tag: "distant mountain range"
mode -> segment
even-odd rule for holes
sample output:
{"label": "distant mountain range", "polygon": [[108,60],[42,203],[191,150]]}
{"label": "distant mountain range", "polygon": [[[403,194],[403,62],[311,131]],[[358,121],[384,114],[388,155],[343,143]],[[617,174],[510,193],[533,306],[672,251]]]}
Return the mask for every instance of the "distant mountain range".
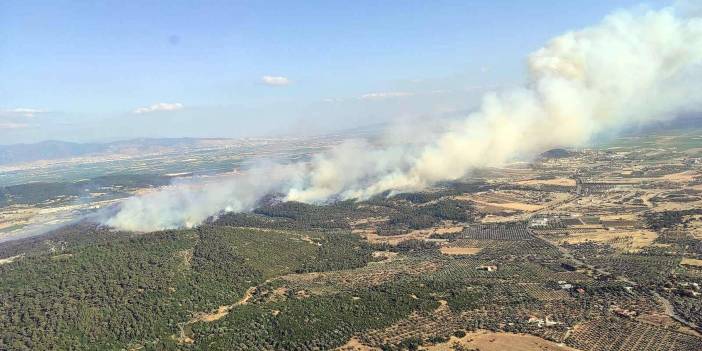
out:
{"label": "distant mountain range", "polygon": [[[35,143],[23,144],[0,145],[0,165],[46,160],[52,160],[93,155],[122,153],[127,154],[146,153],[174,151],[180,148],[215,147],[247,144],[251,142],[276,139],[283,140],[284,138],[229,139],[225,138],[142,138],[102,143],[78,143],[52,140]],[[698,114],[692,114],[669,121],[664,122],[652,123],[644,127],[636,128],[625,131],[623,135],[635,135],[659,130],[680,129],[693,129],[702,127],[702,116]],[[348,137],[354,137],[375,135],[384,128],[386,124],[375,124],[340,131],[326,135],[344,135]],[[541,157],[562,157],[561,152],[551,154],[547,152]],[[325,137],[321,135],[317,137]]]}
{"label": "distant mountain range", "polygon": [[53,140],[27,144],[0,145],[0,165],[45,160],[49,160],[109,153],[117,153],[152,152],[185,147],[195,147],[218,143],[235,143],[235,139],[210,139],[188,138],[173,138],[151,139],[144,138],[104,143],[77,143]]}
{"label": "distant mountain range", "polygon": [[[260,145],[275,141],[295,140],[299,138],[290,136],[280,136],[276,137],[263,137],[239,139],[225,138],[141,138],[100,143],[78,143],[52,140],[35,143],[0,145],[0,165],[20,163],[44,160],[53,160],[76,157],[106,154],[141,154],[174,151],[184,148],[215,148],[233,146]],[[341,130],[332,133],[302,137],[306,139],[344,138],[365,137],[379,134],[385,127],[385,123],[379,123]]]}

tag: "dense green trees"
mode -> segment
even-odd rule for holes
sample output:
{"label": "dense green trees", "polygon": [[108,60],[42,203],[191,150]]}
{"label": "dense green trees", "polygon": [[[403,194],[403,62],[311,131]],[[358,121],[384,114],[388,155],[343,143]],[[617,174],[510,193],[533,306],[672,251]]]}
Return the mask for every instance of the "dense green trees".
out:
{"label": "dense green trees", "polygon": [[[678,315],[699,322],[699,299],[681,295],[672,280],[699,282],[697,272],[678,266],[681,255],[650,249],[622,255],[603,246],[588,243],[567,246],[576,257],[587,256],[589,262],[642,283],[637,289],[624,289],[624,283],[602,275],[599,280],[564,268],[563,263],[574,264],[553,245],[535,235],[525,223],[471,224],[462,232],[436,236],[448,240],[448,245],[481,248],[475,255],[444,256],[435,241],[412,239],[393,244],[369,243],[347,230],[358,218],[390,218],[381,228],[389,233],[430,226],[442,220],[472,223],[475,213],[470,203],[443,197],[406,194],[360,202],[347,201],[328,206],[272,201],[249,214],[224,214],[196,228],[142,234],[119,232],[85,222],[59,229],[45,236],[0,244],[0,259],[23,254],[20,258],[0,266],[0,350],[128,349],[159,350],[325,350],[343,345],[352,335],[374,334],[373,345],[390,350],[411,349],[443,340],[454,331],[481,329],[527,332],[558,340],[558,333],[585,320],[610,314],[610,306],[645,310],[657,306],[649,287],[670,299]],[[432,317],[454,323],[431,334],[404,334],[414,321]],[[662,234],[659,240],[666,240],[665,251],[693,252],[700,241],[692,238],[680,239]],[[530,316],[550,316],[565,324],[546,330],[527,322]],[[228,313],[208,323],[193,319],[223,306]],[[576,287],[566,293],[557,282],[564,280]],[[497,265],[499,270],[489,272],[475,269],[482,265]],[[371,229],[380,222],[365,221],[363,229]],[[178,339],[180,335],[192,338],[192,344]],[[659,289],[662,282],[670,285],[669,291]],[[374,255],[374,251],[395,251]]]}
{"label": "dense green trees", "polygon": [[99,344],[109,348],[127,344],[133,340],[151,339],[170,332],[171,321],[187,317],[187,310],[179,307],[176,303],[188,304],[191,296],[184,291],[180,295],[176,292],[187,285],[181,270],[179,258],[172,253],[190,248],[192,231],[154,233],[148,236],[124,239],[106,243],[41,255],[31,255],[10,264],[0,266],[0,328],[3,332],[3,348],[13,344],[12,349],[68,349],[80,345]]}
{"label": "dense green trees", "polygon": [[[81,230],[90,231],[90,235],[64,231],[43,240],[33,239],[35,249],[14,263],[0,265],[0,328],[3,332],[0,341],[0,349],[119,349],[135,345],[169,345],[170,336],[178,331],[178,323],[188,320],[193,312],[211,310],[238,300],[249,287],[258,285],[268,278],[298,271],[316,271],[351,268],[366,265],[372,251],[354,235],[347,232],[317,233],[282,232],[214,226],[204,226],[195,230],[166,231],[141,235],[107,232],[96,227],[82,226]],[[98,239],[103,234],[111,240]],[[15,252],[22,246],[14,246]]]}

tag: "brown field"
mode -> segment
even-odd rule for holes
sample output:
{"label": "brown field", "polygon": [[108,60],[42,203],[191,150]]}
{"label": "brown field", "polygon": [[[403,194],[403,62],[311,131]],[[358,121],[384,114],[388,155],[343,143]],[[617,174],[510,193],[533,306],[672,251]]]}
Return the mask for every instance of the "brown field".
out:
{"label": "brown field", "polygon": [[702,260],[698,259],[687,258],[683,258],[680,264],[683,265],[687,265],[691,266],[702,267]]}
{"label": "brown field", "polygon": [[24,255],[25,254],[21,254],[19,255],[18,255],[1,259],[0,260],[0,265],[11,263],[15,261],[15,260],[23,257]]}
{"label": "brown field", "polygon": [[476,254],[482,250],[482,248],[468,247],[450,247],[444,246],[440,248],[441,253],[447,255],[472,255]]}
{"label": "brown field", "polygon": [[391,261],[396,258],[398,254],[397,252],[383,251],[374,251],[371,255],[375,258],[384,258],[384,260],[378,262],[381,262],[386,263]]}
{"label": "brown field", "polygon": [[443,226],[445,227],[441,227],[434,229],[434,233],[441,234],[457,233],[461,232],[464,228],[463,226]]}
{"label": "brown field", "polygon": [[652,244],[657,237],[655,232],[648,230],[622,231],[596,230],[585,232],[578,232],[558,239],[560,244],[568,243],[573,244],[589,242],[595,242],[607,244],[622,252],[636,252],[643,248]]}
{"label": "brown field", "polygon": [[527,185],[546,185],[567,186],[571,186],[573,187],[577,185],[574,179],[566,178],[555,178],[553,179],[547,179],[543,180],[539,179],[534,179],[524,180],[516,182],[516,184]]}
{"label": "brown field", "polygon": [[694,238],[702,240],[702,227],[698,227],[691,230],[689,232]]}
{"label": "brown field", "polygon": [[483,205],[480,207],[492,207],[498,209],[503,209],[521,211],[527,212],[536,211],[541,209],[544,207],[542,205],[538,205],[521,202],[511,202],[501,198],[486,196],[478,196],[462,195],[454,197],[458,200],[471,201],[479,205]]}
{"label": "brown field", "polygon": [[469,349],[478,349],[482,351],[502,351],[506,350],[517,351],[577,351],[575,349],[531,335],[506,333],[501,332],[477,331],[478,332],[469,333],[464,337],[459,339],[454,336],[447,342],[427,347],[426,350],[437,351],[449,351],[454,350],[453,345],[457,343]]}
{"label": "brown field", "polygon": [[569,199],[571,195],[567,193],[555,192],[550,192],[548,195],[544,196],[543,192],[518,190],[505,190],[503,191],[485,192],[467,195],[461,195],[453,197],[457,200],[468,201],[475,203],[480,211],[487,213],[503,213],[500,217],[504,217],[504,212],[508,212],[512,211],[516,214],[527,212],[539,211],[558,204]]}
{"label": "brown field", "polygon": [[17,225],[25,225],[30,223],[31,219],[39,213],[39,209],[26,206],[27,205],[13,205],[0,209],[0,230],[16,226]]}
{"label": "brown field", "polygon": [[381,349],[365,345],[360,342],[356,337],[352,337],[346,344],[336,349],[338,351],[372,351],[381,350]]}
{"label": "brown field", "polygon": [[700,176],[700,174],[694,171],[687,171],[683,172],[665,175],[660,179],[664,179],[669,181],[680,182],[688,182],[693,181],[696,177]]}
{"label": "brown field", "polygon": [[428,238],[431,234],[438,233],[436,234],[456,233],[460,232],[465,228],[462,226],[458,226],[446,222],[436,227],[425,229],[416,230],[403,234],[388,236],[383,236],[379,235],[372,229],[356,229],[352,231],[363,237],[368,241],[372,243],[387,243],[391,245],[396,245],[400,242],[411,239],[423,240]]}
{"label": "brown field", "polygon": [[634,221],[639,220],[639,218],[637,214],[633,213],[628,213],[630,214],[613,214],[607,215],[607,214],[599,216],[600,220],[603,221],[615,221],[619,220],[624,221]]}
{"label": "brown field", "polygon": [[425,230],[418,230],[414,231],[404,234],[388,236],[383,236],[379,235],[373,230],[354,230],[353,232],[358,234],[365,238],[368,242],[373,243],[387,243],[390,245],[396,245],[400,242],[411,239],[415,239],[422,240],[428,238],[433,232],[432,228]]}
{"label": "brown field", "polygon": [[512,215],[504,216],[488,214],[489,215],[487,215],[480,219],[480,223],[497,223],[515,221],[523,219],[523,216],[519,215]]}

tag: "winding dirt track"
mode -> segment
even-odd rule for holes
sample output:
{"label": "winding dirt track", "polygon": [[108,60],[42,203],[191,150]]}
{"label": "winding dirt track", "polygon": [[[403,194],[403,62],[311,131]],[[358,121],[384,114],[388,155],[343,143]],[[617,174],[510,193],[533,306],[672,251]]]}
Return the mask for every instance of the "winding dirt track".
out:
{"label": "winding dirt track", "polygon": [[245,291],[244,296],[233,304],[221,306],[214,310],[207,313],[201,312],[196,313],[191,319],[186,322],[178,323],[179,331],[179,336],[175,338],[181,343],[186,343],[191,344],[195,341],[193,339],[185,335],[185,327],[200,322],[212,322],[220,319],[224,317],[234,308],[241,305],[247,304],[252,297],[257,286],[252,286]]}

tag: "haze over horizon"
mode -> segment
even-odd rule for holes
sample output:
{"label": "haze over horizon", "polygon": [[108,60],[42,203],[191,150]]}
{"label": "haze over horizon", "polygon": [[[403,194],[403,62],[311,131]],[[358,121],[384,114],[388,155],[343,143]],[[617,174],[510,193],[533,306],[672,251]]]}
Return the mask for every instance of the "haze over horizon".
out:
{"label": "haze over horizon", "polygon": [[575,1],[564,3],[521,1],[498,5],[476,2],[359,2],[352,5],[326,2],[202,3],[134,4],[110,1],[97,3],[6,1],[0,15],[0,144],[28,143],[51,139],[81,142],[89,142],[146,137],[242,137],[278,134],[316,134],[368,124],[445,117],[463,117],[478,106],[481,96],[487,91],[511,89],[527,80],[522,58],[539,47],[550,38],[571,29],[583,27],[620,8],[658,8],[663,4],[622,1]]}
{"label": "haze over horizon", "polygon": [[272,193],[282,193],[284,200],[308,203],[324,203],[340,200],[365,200],[377,195],[421,191],[439,182],[457,180],[482,167],[500,167],[513,160],[531,157],[554,147],[585,145],[602,133],[616,133],[632,126],[646,126],[672,120],[681,115],[699,113],[702,109],[699,78],[702,73],[702,17],[682,3],[657,10],[641,8],[615,11],[594,24],[569,30],[548,40],[543,46],[525,56],[530,78],[526,84],[508,89],[498,89],[484,94],[479,108],[462,118],[449,121],[431,118],[418,123],[405,121],[389,126],[382,141],[371,143],[365,140],[350,140],[314,156],[312,160],[285,164],[264,164],[250,169],[243,175],[205,184],[185,184],[126,200],[118,213],[104,222],[111,226],[128,230],[154,230],[195,226],[210,216],[223,212],[239,212],[252,210],[261,198]]}
{"label": "haze over horizon", "polygon": [[250,0],[154,1],[0,0],[0,350],[239,350],[360,351],[379,350],[702,351],[702,0],[512,0],[254,1]]}

